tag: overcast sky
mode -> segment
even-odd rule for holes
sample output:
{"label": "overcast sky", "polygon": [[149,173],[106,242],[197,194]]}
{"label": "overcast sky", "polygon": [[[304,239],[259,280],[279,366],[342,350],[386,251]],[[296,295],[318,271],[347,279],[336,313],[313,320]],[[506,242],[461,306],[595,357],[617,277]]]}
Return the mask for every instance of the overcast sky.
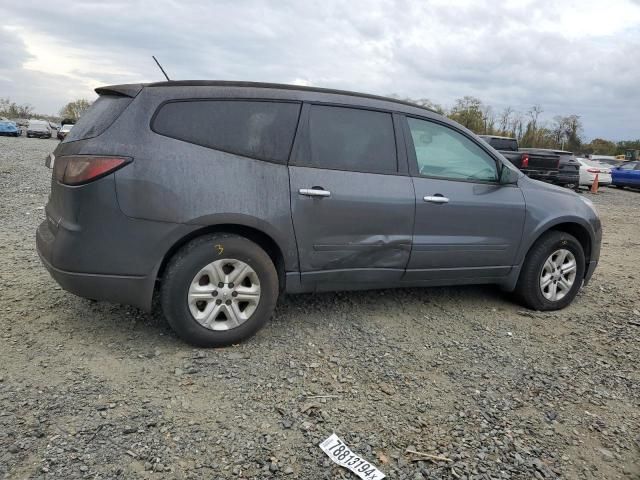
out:
{"label": "overcast sky", "polygon": [[33,105],[39,113],[56,113],[67,101],[81,97],[95,99],[94,88],[105,84],[156,81],[163,79],[150,56],[156,54],[172,79],[226,79],[296,83],[426,99],[450,107],[456,98],[472,94],[498,111],[508,105],[524,113],[534,104],[541,104],[545,121],[558,114],[580,114],[587,138],[604,137],[617,140],[640,138],[640,0],[546,0],[520,1],[475,0],[329,1],[282,0],[267,2],[235,0],[63,1],[0,0],[0,96]]}

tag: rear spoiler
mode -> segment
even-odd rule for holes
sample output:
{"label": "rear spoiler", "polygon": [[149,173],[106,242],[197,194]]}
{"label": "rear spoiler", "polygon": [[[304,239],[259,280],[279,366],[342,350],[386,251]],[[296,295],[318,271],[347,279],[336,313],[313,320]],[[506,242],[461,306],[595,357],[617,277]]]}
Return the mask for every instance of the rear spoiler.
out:
{"label": "rear spoiler", "polygon": [[121,85],[116,85],[100,87],[96,88],[95,91],[98,95],[111,95],[124,96],[134,98],[141,91],[145,84],[123,84]]}

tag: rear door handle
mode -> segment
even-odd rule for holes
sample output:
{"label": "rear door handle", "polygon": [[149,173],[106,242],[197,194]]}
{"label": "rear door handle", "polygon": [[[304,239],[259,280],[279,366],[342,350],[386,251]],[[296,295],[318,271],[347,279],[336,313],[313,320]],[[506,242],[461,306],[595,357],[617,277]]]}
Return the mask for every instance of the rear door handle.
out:
{"label": "rear door handle", "polygon": [[302,195],[313,197],[329,197],[331,194],[331,192],[320,188],[311,188],[309,189],[299,189],[299,194]]}
{"label": "rear door handle", "polygon": [[432,196],[424,196],[423,199],[426,202],[441,204],[444,204],[449,203],[449,198],[445,197],[441,195],[436,195]]}

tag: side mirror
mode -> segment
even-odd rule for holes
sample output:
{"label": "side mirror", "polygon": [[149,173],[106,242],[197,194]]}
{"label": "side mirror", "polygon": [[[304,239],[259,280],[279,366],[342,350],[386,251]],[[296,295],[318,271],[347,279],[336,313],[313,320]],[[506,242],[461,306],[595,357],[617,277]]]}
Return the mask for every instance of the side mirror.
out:
{"label": "side mirror", "polygon": [[500,164],[499,177],[499,183],[502,185],[506,185],[513,184],[517,183],[518,173],[514,171],[510,168],[503,164]]}

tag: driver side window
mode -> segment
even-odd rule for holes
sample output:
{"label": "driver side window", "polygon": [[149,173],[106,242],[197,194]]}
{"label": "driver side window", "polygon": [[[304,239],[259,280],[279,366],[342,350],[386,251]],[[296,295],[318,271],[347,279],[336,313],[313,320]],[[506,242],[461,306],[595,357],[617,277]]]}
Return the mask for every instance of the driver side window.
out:
{"label": "driver side window", "polygon": [[495,160],[471,140],[459,133],[445,126],[423,120],[412,118],[407,118],[415,153],[419,173],[425,176],[457,180],[480,181],[498,181],[498,174]]}

